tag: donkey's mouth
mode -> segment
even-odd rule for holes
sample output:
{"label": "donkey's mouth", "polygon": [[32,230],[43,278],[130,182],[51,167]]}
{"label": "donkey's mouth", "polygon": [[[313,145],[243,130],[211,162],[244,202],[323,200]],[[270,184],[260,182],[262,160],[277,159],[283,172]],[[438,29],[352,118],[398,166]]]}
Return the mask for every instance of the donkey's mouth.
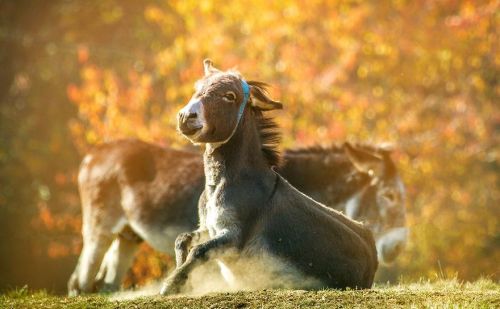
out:
{"label": "donkey's mouth", "polygon": [[194,127],[189,127],[181,128],[180,130],[183,135],[188,136],[192,136],[199,132],[203,127],[204,126],[198,126]]}

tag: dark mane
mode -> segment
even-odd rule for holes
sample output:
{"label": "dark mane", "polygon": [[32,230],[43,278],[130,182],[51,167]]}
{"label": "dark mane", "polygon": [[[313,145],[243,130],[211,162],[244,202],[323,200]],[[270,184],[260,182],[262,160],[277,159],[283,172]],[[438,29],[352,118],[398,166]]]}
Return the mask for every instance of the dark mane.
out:
{"label": "dark mane", "polygon": [[[316,145],[312,146],[300,147],[293,149],[287,150],[287,154],[294,155],[306,155],[329,154],[333,154],[344,153],[344,144],[335,144],[324,146]],[[368,152],[378,154],[389,153],[392,151],[383,143],[377,144],[363,143],[359,142],[351,143],[351,145],[357,148],[364,150]]]}
{"label": "dark mane", "polygon": [[[266,160],[269,166],[279,166],[281,162],[281,156],[278,148],[281,141],[281,133],[278,126],[273,118],[265,117],[262,111],[255,108],[253,108],[254,114],[256,118],[261,142],[261,149]],[[268,98],[268,93],[267,89],[269,86],[267,83],[258,81],[248,81],[248,84],[257,89],[256,94],[260,100],[264,100],[273,101]]]}
{"label": "dark mane", "polygon": [[273,118],[265,117],[262,112],[254,109],[254,113],[256,117],[259,132],[261,143],[261,149],[264,156],[269,166],[279,166],[281,162],[281,157],[280,152],[278,148],[281,141],[281,133],[278,126]]}
{"label": "dark mane", "polygon": [[380,154],[390,154],[392,151],[392,147],[387,144],[389,143],[361,143],[357,142],[359,143],[352,143],[353,146],[371,153]]}
{"label": "dark mane", "polygon": [[296,155],[309,155],[322,154],[339,153],[343,153],[344,149],[343,151],[342,145],[333,144],[328,146],[313,145],[315,146],[300,147],[292,149],[287,150],[287,154]]}

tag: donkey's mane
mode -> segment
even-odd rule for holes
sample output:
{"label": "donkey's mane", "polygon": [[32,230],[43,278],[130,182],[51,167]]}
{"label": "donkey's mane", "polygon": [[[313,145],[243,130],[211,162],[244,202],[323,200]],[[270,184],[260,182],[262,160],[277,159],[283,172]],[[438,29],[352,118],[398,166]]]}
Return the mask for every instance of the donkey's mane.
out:
{"label": "donkey's mane", "polygon": [[[335,154],[344,153],[344,145],[335,143],[330,145],[318,145],[302,147],[287,150],[287,154],[296,155],[320,155]],[[387,148],[386,144],[383,143],[379,144],[357,143],[350,144],[356,148],[361,149],[370,153],[383,154],[381,153],[390,152]]]}
{"label": "donkey's mane", "polygon": [[[278,148],[281,141],[281,133],[277,124],[273,118],[267,117],[263,115],[263,112],[257,109],[253,108],[254,114],[257,121],[257,125],[260,137],[261,147],[262,152],[269,166],[279,166],[281,162],[281,157],[280,152]],[[267,95],[267,89],[266,89],[269,85],[263,82],[255,81],[247,81],[251,86],[259,89],[261,93]]]}
{"label": "donkey's mane", "polygon": [[260,135],[261,147],[262,152],[269,166],[278,166],[281,161],[281,156],[278,147],[281,141],[281,133],[278,126],[273,118],[265,117],[262,112],[254,109],[254,113],[256,117],[259,134]]}
{"label": "donkey's mane", "polygon": [[287,149],[287,154],[296,155],[321,155],[335,153],[343,153],[344,151],[342,145],[332,144],[333,145],[325,146],[316,145],[312,146],[300,147],[292,149]]}

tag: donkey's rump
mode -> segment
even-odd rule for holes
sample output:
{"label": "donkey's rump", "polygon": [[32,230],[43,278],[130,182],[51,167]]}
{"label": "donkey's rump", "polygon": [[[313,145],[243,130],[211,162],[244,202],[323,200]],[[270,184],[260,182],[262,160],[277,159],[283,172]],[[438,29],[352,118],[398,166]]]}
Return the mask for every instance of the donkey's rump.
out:
{"label": "donkey's rump", "polygon": [[363,227],[349,220],[339,213],[331,210],[307,197],[293,188],[285,180],[281,179],[275,196],[271,202],[272,214],[264,218],[262,234],[271,253],[293,265],[307,277],[318,279],[323,287],[340,288],[369,288],[372,283],[373,275],[377,267],[375,244],[370,232]]}

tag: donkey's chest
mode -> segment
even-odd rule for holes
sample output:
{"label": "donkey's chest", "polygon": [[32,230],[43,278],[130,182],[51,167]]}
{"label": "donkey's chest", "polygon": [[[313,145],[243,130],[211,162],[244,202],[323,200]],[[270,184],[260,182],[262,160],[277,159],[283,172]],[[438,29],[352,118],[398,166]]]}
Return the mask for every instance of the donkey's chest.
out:
{"label": "donkey's chest", "polygon": [[224,200],[222,193],[218,188],[207,198],[206,208],[205,225],[209,232],[210,237],[212,238],[225,232],[229,231],[237,225],[236,218],[235,209]]}

